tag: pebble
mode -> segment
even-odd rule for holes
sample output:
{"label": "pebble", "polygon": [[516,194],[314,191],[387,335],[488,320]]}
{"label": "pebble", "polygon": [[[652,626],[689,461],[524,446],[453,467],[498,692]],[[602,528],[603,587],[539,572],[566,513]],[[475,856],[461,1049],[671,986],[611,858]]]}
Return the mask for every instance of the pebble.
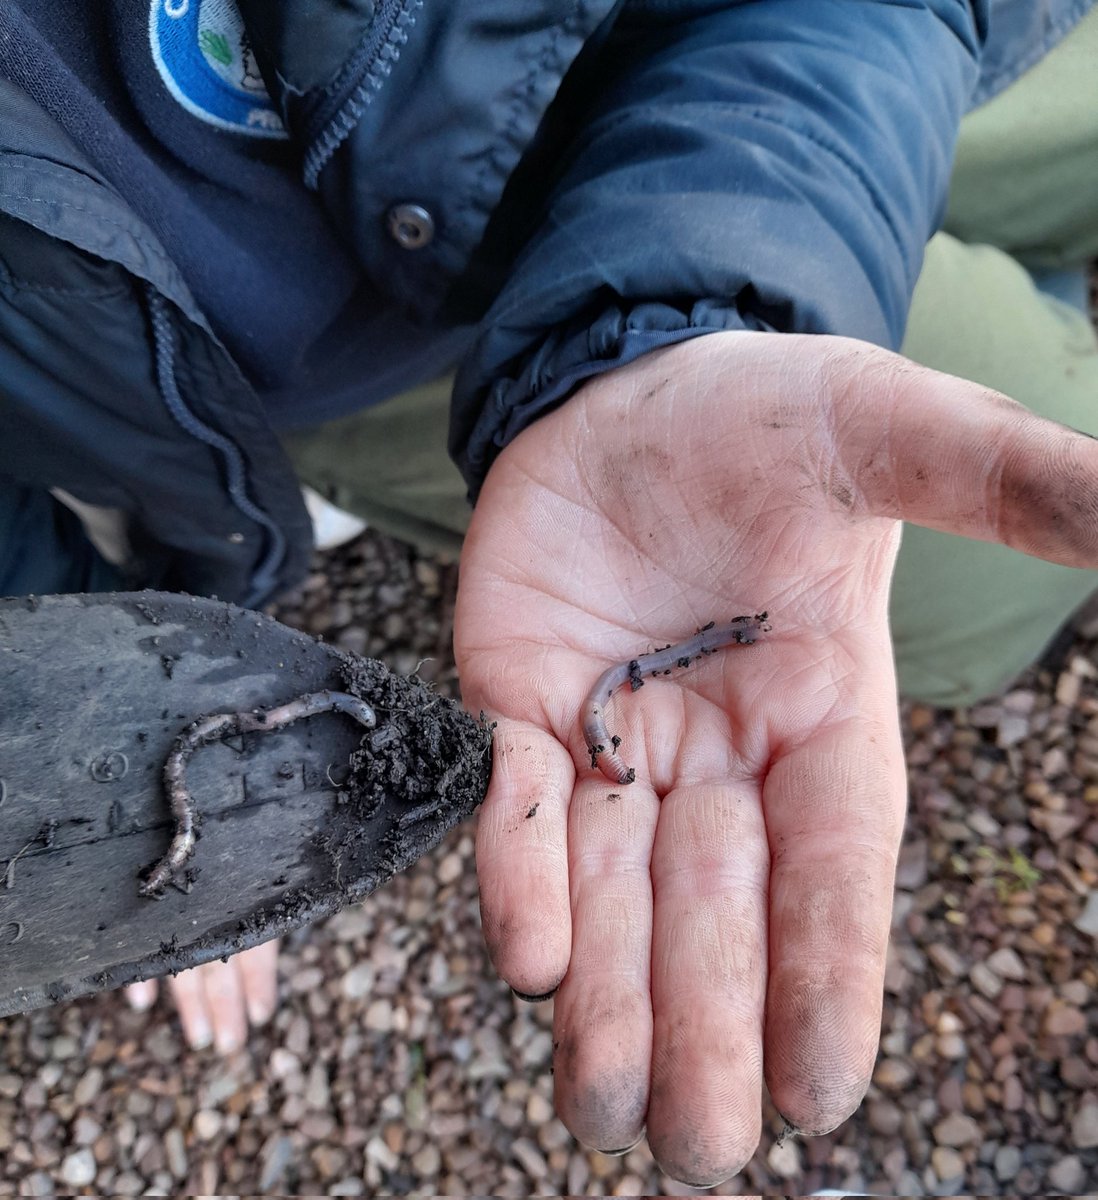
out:
{"label": "pebble", "polygon": [[987,962],[979,962],[974,964],[969,973],[969,978],[975,988],[983,995],[989,999],[995,999],[1003,989],[1003,981]]}
{"label": "pebble", "polygon": [[912,1064],[903,1058],[882,1058],[874,1071],[874,1082],[879,1087],[883,1087],[886,1092],[898,1092],[904,1090],[913,1079],[916,1072]]}
{"label": "pebble", "polygon": [[1071,1137],[1072,1145],[1079,1149],[1087,1149],[1098,1146],[1098,1100],[1088,1099],[1082,1103],[1073,1116],[1071,1122]]}
{"label": "pebble", "polygon": [[960,978],[965,973],[965,963],[961,956],[949,946],[943,943],[935,943],[927,947],[927,956],[937,969],[948,979]]}
{"label": "pebble", "polygon": [[1027,977],[1025,965],[1016,951],[1011,947],[1002,947],[991,954],[986,961],[986,965],[1001,979],[1017,982],[1024,981]]}
{"label": "pebble", "polygon": [[931,1154],[931,1161],[934,1172],[938,1180],[944,1183],[958,1181],[964,1178],[965,1170],[965,1162],[961,1155],[954,1149],[948,1146],[938,1145],[933,1150]]}
{"label": "pebble", "polygon": [[1081,1193],[1087,1181],[1087,1172],[1078,1156],[1070,1155],[1060,1158],[1048,1171],[1048,1181],[1056,1191],[1071,1195]]}
{"label": "pebble", "polygon": [[371,1031],[379,1033],[389,1033],[393,1027],[393,1010],[391,1002],[384,998],[378,998],[369,1005],[363,1019],[364,1026]]}
{"label": "pebble", "polygon": [[441,1166],[441,1156],[437,1146],[433,1142],[429,1142],[412,1156],[411,1164],[420,1177],[430,1177],[438,1174]]}
{"label": "pebble", "polygon": [[1002,1145],[997,1149],[994,1159],[994,1171],[997,1179],[1001,1182],[1008,1182],[1014,1179],[1021,1167],[1022,1161],[1022,1154],[1020,1149],[1013,1145]]}
{"label": "pebble", "polygon": [[196,1113],[193,1122],[193,1127],[196,1137],[201,1141],[211,1141],[220,1133],[223,1122],[221,1114],[215,1110],[203,1109]]}
{"label": "pebble", "polygon": [[934,1140],[939,1146],[960,1147],[977,1142],[983,1137],[981,1127],[972,1117],[962,1113],[952,1113],[937,1123],[933,1129]]}
{"label": "pebble", "polygon": [[264,1144],[261,1157],[262,1166],[259,1178],[259,1193],[267,1193],[275,1190],[276,1186],[282,1179],[294,1157],[294,1148],[291,1139],[284,1134],[274,1135]]}
{"label": "pebble", "polygon": [[1082,910],[1073,922],[1074,926],[1082,932],[1094,938],[1098,938],[1098,889],[1089,892],[1086,901]]}
{"label": "pebble", "polygon": [[800,1176],[803,1171],[800,1146],[795,1138],[789,1137],[780,1143],[775,1142],[768,1153],[766,1161],[771,1171],[781,1179],[794,1179]]}
{"label": "pebble", "polygon": [[103,1071],[98,1067],[92,1067],[81,1076],[73,1091],[73,1100],[79,1106],[83,1107],[91,1104],[99,1094],[103,1083]]}
{"label": "pebble", "polygon": [[74,1188],[85,1187],[91,1184],[96,1177],[97,1165],[92,1151],[88,1148],[83,1148],[68,1155],[63,1161],[61,1167],[61,1178],[63,1182]]}
{"label": "pebble", "polygon": [[1075,1036],[1086,1032],[1088,1022],[1085,1012],[1068,1004],[1054,1004],[1047,1009],[1042,1020],[1042,1031],[1045,1035],[1066,1037]]}

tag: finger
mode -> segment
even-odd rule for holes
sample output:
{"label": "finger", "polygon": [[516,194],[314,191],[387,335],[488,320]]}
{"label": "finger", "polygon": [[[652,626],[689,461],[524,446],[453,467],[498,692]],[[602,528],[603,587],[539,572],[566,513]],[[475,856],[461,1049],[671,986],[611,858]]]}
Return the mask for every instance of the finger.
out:
{"label": "finger", "polygon": [[170,990],[178,1012],[185,1039],[192,1049],[199,1050],[207,1048],[213,1041],[213,1028],[208,1009],[205,991],[198,967],[177,974],[171,979]]}
{"label": "finger", "polygon": [[278,938],[242,952],[235,960],[241,979],[248,1021],[253,1026],[262,1026],[273,1017],[277,1006],[278,990],[278,978],[277,969],[280,944]]}
{"label": "finger", "polygon": [[567,805],[574,779],[574,767],[567,751],[547,731],[526,722],[499,720],[493,738],[493,769],[489,789],[478,820],[476,856],[484,937],[496,971],[524,998],[542,998],[555,990],[567,969],[571,939],[566,836]]}
{"label": "finger", "polygon": [[813,1135],[831,1130],[856,1109],[867,1087],[877,1051],[895,869],[903,822],[906,782],[898,723],[850,721],[822,732],[775,762],[764,784],[764,802],[771,849],[770,900],[770,969],[767,998],[765,1048],[766,1081],[776,1106],[796,1129]]}
{"label": "finger", "polygon": [[158,992],[156,979],[135,982],[125,988],[125,996],[130,1005],[137,1011],[146,1011],[154,1005]]}
{"label": "finger", "polygon": [[571,960],[554,1009],[554,1087],[557,1112],[566,1126],[582,1143],[611,1154],[635,1145],[643,1133],[649,1090],[652,1023],[650,990],[652,913],[652,890],[649,865],[659,805],[656,795],[640,781],[624,789],[593,775],[578,785],[569,814],[573,927]]}
{"label": "finger", "polygon": [[756,783],[682,786],[664,799],[652,862],[655,897],[654,956],[652,980],[655,1019],[651,1101],[648,1122],[648,1141],[661,1168],[677,1180],[706,1188],[736,1173],[753,1154],[761,1133],[762,1035],[767,956],[766,907],[769,852]]}
{"label": "finger", "polygon": [[903,358],[850,341],[841,345],[829,367],[832,391],[843,397],[836,410],[835,444],[842,469],[848,473],[850,488],[832,478],[829,488],[832,495],[861,496],[865,510],[872,515],[898,518],[937,530],[1006,545],[1030,555],[1074,567],[1098,567],[1098,440],[1039,416],[1004,395],[962,379],[919,367]]}
{"label": "finger", "polygon": [[198,968],[208,1011],[212,1024],[216,1049],[222,1054],[231,1054],[244,1045],[247,1037],[247,1019],[242,975],[239,968],[238,955],[225,962],[216,961],[204,964]]}

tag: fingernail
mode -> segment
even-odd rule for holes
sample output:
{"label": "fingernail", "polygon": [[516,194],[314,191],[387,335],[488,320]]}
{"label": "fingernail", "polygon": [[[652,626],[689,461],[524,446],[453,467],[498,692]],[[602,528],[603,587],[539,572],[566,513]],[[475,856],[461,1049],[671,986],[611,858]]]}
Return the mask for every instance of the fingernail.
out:
{"label": "fingernail", "polygon": [[191,1020],[185,1028],[187,1042],[192,1050],[204,1050],[212,1044],[213,1038],[213,1031],[207,1022],[203,1020]]}
{"label": "fingernail", "polygon": [[559,987],[555,987],[543,994],[537,995],[525,994],[513,988],[511,989],[514,996],[520,1000],[530,1003],[540,1003],[553,997]]}
{"label": "fingernail", "polygon": [[140,982],[132,985],[126,990],[127,999],[130,1005],[135,1011],[142,1012],[148,1011],[155,1002],[156,990],[153,984],[146,982]]}
{"label": "fingernail", "polygon": [[266,1002],[249,999],[247,1003],[247,1011],[250,1024],[254,1027],[261,1027],[271,1020],[275,1011],[275,1006]]}
{"label": "fingernail", "polygon": [[223,1029],[217,1031],[216,1038],[216,1045],[218,1052],[224,1055],[234,1053],[241,1048],[242,1043],[241,1039],[236,1031]]}
{"label": "fingernail", "polygon": [[621,1157],[628,1153],[638,1145],[643,1139],[644,1135],[643,1131],[640,1136],[632,1143],[624,1147],[617,1149],[600,1149],[597,1151],[605,1156],[616,1157]]}

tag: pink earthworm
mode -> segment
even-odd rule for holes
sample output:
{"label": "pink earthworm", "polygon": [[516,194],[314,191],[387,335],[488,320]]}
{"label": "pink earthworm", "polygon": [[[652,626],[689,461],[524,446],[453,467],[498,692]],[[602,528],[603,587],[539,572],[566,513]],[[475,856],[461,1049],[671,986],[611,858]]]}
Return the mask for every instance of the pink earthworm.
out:
{"label": "pink earthworm", "polygon": [[350,694],[329,690],[322,690],[266,710],[211,714],[198,718],[177,736],[165,761],[162,778],[175,824],[175,831],[167,853],[154,866],[139,887],[139,895],[156,896],[192,855],[196,841],[196,815],[192,798],[185,780],[186,765],[191,755],[201,746],[232,736],[280,729],[302,718],[326,712],[335,711],[351,716],[366,728],[376,725],[375,711],[364,701]]}
{"label": "pink earthworm", "polygon": [[604,706],[616,689],[628,680],[634,691],[642,686],[646,675],[652,677],[670,674],[673,666],[687,668],[693,661],[730,645],[755,643],[759,633],[771,629],[766,622],[767,612],[751,615],[740,615],[721,625],[711,622],[697,631],[694,637],[611,667],[598,678],[583,704],[582,728],[593,768],[597,767],[615,784],[630,784],[636,779],[635,769],[625,765],[617,751],[622,739],[608,735]]}

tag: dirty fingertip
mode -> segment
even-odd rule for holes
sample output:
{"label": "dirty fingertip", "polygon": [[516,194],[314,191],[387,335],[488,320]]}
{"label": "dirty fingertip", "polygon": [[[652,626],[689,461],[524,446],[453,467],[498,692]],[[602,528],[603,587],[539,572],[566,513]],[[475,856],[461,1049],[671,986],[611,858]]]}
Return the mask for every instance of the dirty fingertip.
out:
{"label": "dirty fingertip", "polygon": [[525,993],[513,987],[511,989],[513,995],[520,1000],[529,1003],[539,1003],[550,999],[556,994],[559,984],[542,993],[536,994],[531,994]]}

